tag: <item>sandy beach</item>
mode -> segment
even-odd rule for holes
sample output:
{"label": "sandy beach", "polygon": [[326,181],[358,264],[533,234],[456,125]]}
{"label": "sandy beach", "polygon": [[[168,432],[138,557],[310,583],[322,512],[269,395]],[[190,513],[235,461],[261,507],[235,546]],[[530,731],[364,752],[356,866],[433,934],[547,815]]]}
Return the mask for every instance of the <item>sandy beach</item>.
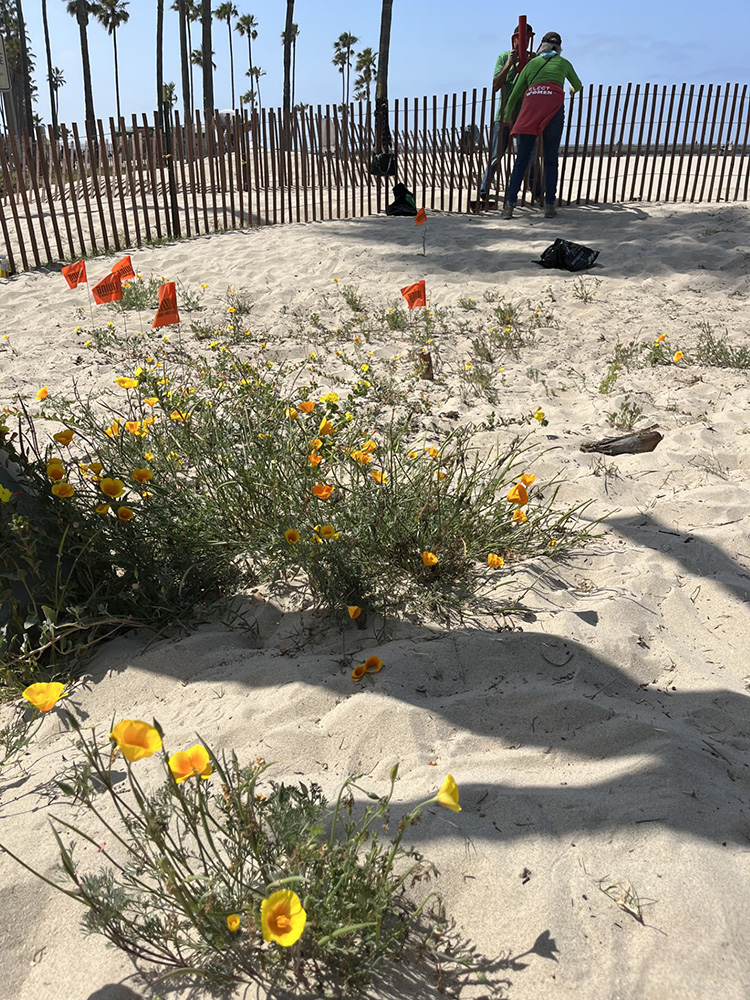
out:
{"label": "sandy beach", "polygon": [[[234,232],[132,251],[134,270],[202,289],[201,310],[184,315],[180,339],[203,352],[189,325],[222,308],[229,287],[250,296],[248,351],[278,361],[305,363],[312,351],[321,370],[338,371],[336,330],[352,315],[341,289],[352,288],[371,311],[403,304],[399,289],[422,278],[439,317],[431,349],[437,368],[422,432],[437,439],[461,424],[486,422],[480,440],[487,449],[519,432],[498,420],[543,408],[548,423],[526,425],[539,477],[561,476],[565,503],[591,502],[584,519],[605,518],[596,541],[559,560],[518,565],[512,585],[529,612],[500,622],[474,618],[452,629],[414,618],[390,622],[382,638],[273,597],[263,588],[242,597],[255,634],[206,623],[191,635],[156,639],[130,634],[103,645],[85,665],[70,701],[101,727],[113,717],[159,719],[173,746],[189,745],[198,731],[217,747],[276,762],[275,779],[313,780],[331,797],[348,774],[362,771],[371,786],[384,785],[393,762],[399,763],[394,816],[434,793],[447,772],[457,779],[462,813],[429,808],[410,838],[440,870],[439,888],[458,932],[492,962],[486,983],[465,984],[461,997],[518,1000],[747,1000],[750,982],[746,929],[750,920],[750,540],[749,370],[692,362],[703,331],[736,350],[750,345],[750,214],[746,205],[626,205],[563,208],[552,221],[529,207],[503,223],[498,213],[476,216],[430,213],[425,233],[412,219],[375,217]],[[129,960],[98,937],[82,937],[76,905],[1,856],[0,905],[4,957],[0,996],[13,1000],[137,1000],[158,995],[203,998],[207,993],[148,988]],[[0,280],[0,406],[33,399],[41,384],[63,393],[105,394],[122,370],[86,346],[91,325],[150,323],[150,318],[92,309],[85,286],[70,291],[56,267]],[[73,741],[52,712],[20,768],[0,772],[0,841],[51,878],[58,858],[47,817],[76,812],[50,785]],[[472,382],[473,340],[491,326],[498,297],[540,317],[533,341],[495,366],[491,399]],[[636,428],[656,424],[664,438],[652,453],[612,457],[580,451],[583,443],[621,433],[616,420],[638,409]],[[538,267],[539,254],[559,235],[601,251],[596,266],[581,275]],[[652,343],[661,336],[688,361],[656,366],[625,362],[612,374],[616,345]],[[374,363],[407,353],[400,331],[385,329],[367,345]],[[351,663],[376,652],[385,665],[370,684],[352,684]],[[87,260],[90,284],[106,274],[115,258]],[[427,979],[407,985],[415,1000],[438,995]],[[372,989],[376,1000],[405,993],[389,979]],[[80,860],[88,863],[97,848],[82,844]],[[12,710],[0,707],[0,729]]]}

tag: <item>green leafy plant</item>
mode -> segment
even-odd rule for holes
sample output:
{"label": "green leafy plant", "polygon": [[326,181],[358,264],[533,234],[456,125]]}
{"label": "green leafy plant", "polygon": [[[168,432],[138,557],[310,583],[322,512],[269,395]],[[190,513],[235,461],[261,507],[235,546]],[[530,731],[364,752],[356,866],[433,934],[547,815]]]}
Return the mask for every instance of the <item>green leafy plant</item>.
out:
{"label": "green leafy plant", "polygon": [[[89,823],[86,830],[58,816],[51,820],[66,883],[46,878],[8,850],[19,864],[85,907],[84,930],[102,935],[133,958],[157,968],[157,982],[182,976],[198,979],[208,987],[226,987],[244,983],[303,996],[364,991],[375,973],[392,961],[410,958],[436,970],[447,961],[470,967],[474,963],[467,949],[454,950],[442,934],[445,923],[440,897],[428,887],[437,874],[435,867],[403,840],[425,807],[436,803],[458,812],[458,788],[449,774],[437,794],[410,809],[385,839],[398,767],[391,768],[389,788],[381,795],[361,787],[359,774],[346,779],[332,807],[315,783],[280,784],[267,778],[268,764],[261,758],[244,767],[233,752],[217,754],[200,744],[168,756],[159,725],[130,720],[117,723],[110,735],[117,748],[113,753],[94,731],[84,732],[72,712],[62,713],[78,736],[79,758],[58,781],[59,789],[85,809],[114,846],[99,846],[97,867],[78,860],[75,847],[82,843],[97,844]],[[161,760],[162,781],[143,784],[136,772]],[[127,786],[115,785],[112,768],[119,756],[125,760]]]}
{"label": "green leafy plant", "polygon": [[585,303],[588,303],[594,300],[597,292],[602,283],[602,279],[594,278],[585,278],[581,276],[573,283],[573,296]]}
{"label": "green leafy plant", "polygon": [[637,422],[642,418],[643,409],[627,396],[616,410],[607,414],[607,419],[610,426],[620,429],[627,430],[632,430]]}

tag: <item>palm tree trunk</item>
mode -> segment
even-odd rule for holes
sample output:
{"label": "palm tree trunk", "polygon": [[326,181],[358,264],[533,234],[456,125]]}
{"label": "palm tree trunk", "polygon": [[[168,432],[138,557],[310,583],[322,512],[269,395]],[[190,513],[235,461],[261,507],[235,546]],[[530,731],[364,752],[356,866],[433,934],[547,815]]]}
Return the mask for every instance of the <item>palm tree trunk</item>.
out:
{"label": "palm tree trunk", "polygon": [[291,86],[291,104],[293,110],[295,106],[296,73],[296,36],[292,43],[292,63]]}
{"label": "palm tree trunk", "polygon": [[211,0],[202,0],[202,65],[203,87],[203,100],[204,114],[207,119],[213,117],[214,110],[212,46]]}
{"label": "palm tree trunk", "polygon": [[21,61],[21,86],[23,117],[27,130],[31,132],[33,124],[33,118],[31,94],[31,82],[25,24],[21,0],[16,0],[16,8]]}
{"label": "palm tree trunk", "polygon": [[163,56],[164,0],[157,0],[156,46],[156,67],[157,107],[158,121],[163,126],[165,121],[164,108],[165,104],[164,97]]}
{"label": "palm tree trunk", "polygon": [[180,46],[183,107],[184,124],[187,124],[191,117],[191,92],[190,65],[188,43],[188,26],[184,0],[178,0]]}
{"label": "palm tree trunk", "polygon": [[116,27],[113,27],[112,35],[113,39],[114,65],[115,78],[116,100],[118,130],[120,124],[121,116],[120,92],[119,83],[119,65],[116,34],[117,30]]}
{"label": "palm tree trunk", "polygon": [[95,129],[95,118],[91,72],[87,35],[88,12],[86,7],[85,0],[77,0],[77,17],[81,49],[86,121],[93,133]]}
{"label": "palm tree trunk", "polygon": [[375,118],[376,134],[376,148],[377,152],[390,151],[391,137],[388,122],[388,65],[392,9],[393,0],[383,0],[382,6],[381,23],[376,84]]}
{"label": "palm tree trunk", "polygon": [[231,104],[233,111],[235,108],[235,90],[234,71],[233,50],[232,37],[231,18],[228,17],[227,22],[228,26],[229,40],[230,68],[231,96]]}
{"label": "palm tree trunk", "polygon": [[286,130],[289,121],[291,108],[291,51],[293,27],[294,5],[294,0],[287,0],[286,13],[286,22],[284,38],[284,67],[283,90],[283,105],[284,125]]}
{"label": "palm tree trunk", "polygon": [[189,90],[190,98],[190,113],[192,118],[195,109],[194,94],[194,71],[191,57],[192,49],[192,41],[191,22],[189,17],[186,18],[189,69],[190,77],[190,86]]}
{"label": "palm tree trunk", "polygon": [[50,110],[54,138],[58,137],[57,103],[56,98],[56,91],[53,85],[52,78],[53,67],[51,53],[51,47],[47,14],[47,0],[42,0],[42,15],[45,40],[47,70],[50,99]]}

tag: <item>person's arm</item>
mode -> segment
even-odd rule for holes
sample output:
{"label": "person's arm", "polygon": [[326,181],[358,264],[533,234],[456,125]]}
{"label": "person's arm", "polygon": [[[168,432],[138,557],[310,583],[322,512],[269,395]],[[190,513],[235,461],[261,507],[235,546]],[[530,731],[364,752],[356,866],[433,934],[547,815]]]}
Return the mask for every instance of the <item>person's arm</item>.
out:
{"label": "person's arm", "polygon": [[583,84],[577,75],[572,65],[568,62],[567,80],[571,83],[571,95],[583,89]]}
{"label": "person's arm", "polygon": [[507,116],[511,116],[516,105],[521,99],[528,85],[526,81],[528,80],[528,63],[519,76],[507,101],[505,110],[506,112],[506,121],[511,119]]}
{"label": "person's arm", "polygon": [[500,66],[496,65],[492,88],[493,93],[496,93],[499,89],[505,85],[508,75],[516,61],[514,53],[505,58],[504,62]]}

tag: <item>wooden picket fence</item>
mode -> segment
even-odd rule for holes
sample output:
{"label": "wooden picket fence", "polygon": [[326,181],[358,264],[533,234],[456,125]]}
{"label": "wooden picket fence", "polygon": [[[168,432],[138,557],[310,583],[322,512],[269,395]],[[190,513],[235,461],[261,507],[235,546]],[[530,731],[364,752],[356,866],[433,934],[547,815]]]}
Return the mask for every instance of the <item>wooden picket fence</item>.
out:
{"label": "wooden picket fence", "polygon": [[[178,114],[167,130],[145,116],[94,128],[62,127],[56,141],[50,128],[0,136],[0,230],[10,273],[101,252],[250,226],[370,216],[385,211],[394,178],[373,177],[369,170],[374,148],[373,114],[369,102],[346,107],[319,106],[295,113],[287,124],[278,110],[200,118],[182,123]],[[747,153],[750,112],[748,84],[662,86],[630,84],[616,87],[591,86],[566,102],[566,127],[561,144],[558,198],[562,204],[747,201],[750,176]],[[487,164],[495,103],[487,91],[393,102],[390,121],[399,178],[427,210],[469,212]],[[513,160],[510,152],[500,164],[494,188],[501,196]]]}

